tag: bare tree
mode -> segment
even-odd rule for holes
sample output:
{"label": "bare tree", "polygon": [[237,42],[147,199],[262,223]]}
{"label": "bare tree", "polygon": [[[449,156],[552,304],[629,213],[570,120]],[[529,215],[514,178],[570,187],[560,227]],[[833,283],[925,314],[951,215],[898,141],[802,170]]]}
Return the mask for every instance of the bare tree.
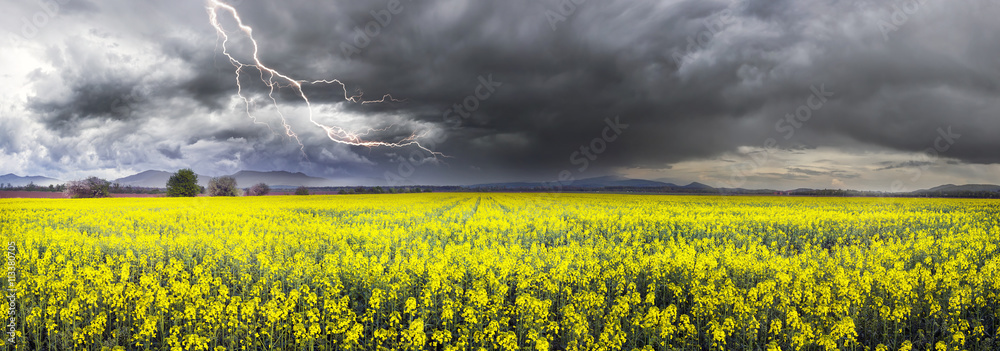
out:
{"label": "bare tree", "polygon": [[222,176],[224,177],[212,178],[209,183],[208,190],[208,196],[242,196],[242,190],[238,188],[235,178],[230,176]]}
{"label": "bare tree", "polygon": [[96,177],[90,177],[84,180],[72,181],[67,184],[66,194],[73,198],[102,198],[110,196],[110,183],[106,180]]}
{"label": "bare tree", "polygon": [[255,185],[248,189],[247,194],[249,196],[261,196],[269,194],[270,188],[266,183],[260,183]]}

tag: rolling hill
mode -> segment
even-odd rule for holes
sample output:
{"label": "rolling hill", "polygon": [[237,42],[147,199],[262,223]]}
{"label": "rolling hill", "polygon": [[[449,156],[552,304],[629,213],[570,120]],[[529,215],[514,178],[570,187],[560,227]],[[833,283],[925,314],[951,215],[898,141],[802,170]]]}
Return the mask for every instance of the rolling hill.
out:
{"label": "rolling hill", "polygon": [[39,186],[45,186],[62,184],[66,181],[40,176],[19,176],[12,173],[0,176],[0,184],[6,185],[9,184],[16,187],[28,185],[32,183]]}
{"label": "rolling hill", "polygon": [[[295,173],[280,171],[267,172],[249,171],[241,171],[231,175],[237,180],[237,184],[241,187],[249,187],[258,183],[265,183],[273,187],[294,187],[301,186],[318,187],[331,185],[332,181],[325,178],[313,177],[300,173]],[[112,181],[125,185],[129,185],[143,187],[165,188],[167,182],[173,173],[156,170],[149,170],[133,175],[117,179]],[[198,174],[198,184],[206,187],[212,177]]]}
{"label": "rolling hill", "polygon": [[[137,174],[113,180],[112,183],[118,183],[125,186],[129,185],[138,187],[161,188],[165,188],[167,183],[172,174],[174,173],[156,170],[149,170]],[[207,186],[210,177],[198,175],[198,183],[202,186]]]}

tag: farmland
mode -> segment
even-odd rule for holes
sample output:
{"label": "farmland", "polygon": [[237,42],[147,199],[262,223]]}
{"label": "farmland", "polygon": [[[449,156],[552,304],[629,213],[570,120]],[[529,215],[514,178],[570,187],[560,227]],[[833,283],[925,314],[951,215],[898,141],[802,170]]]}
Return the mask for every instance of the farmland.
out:
{"label": "farmland", "polygon": [[16,244],[16,344],[18,349],[59,350],[145,349],[164,350],[703,350],[728,349],[775,350],[997,350],[1000,346],[997,324],[1000,312],[1000,203],[988,200],[595,195],[591,194],[432,194],[220,198],[0,199],[0,240]]}

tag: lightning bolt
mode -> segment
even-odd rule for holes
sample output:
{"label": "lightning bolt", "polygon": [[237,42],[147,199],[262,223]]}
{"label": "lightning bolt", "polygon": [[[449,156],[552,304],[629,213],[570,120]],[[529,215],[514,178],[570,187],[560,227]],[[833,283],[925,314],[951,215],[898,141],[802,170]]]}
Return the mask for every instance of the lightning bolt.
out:
{"label": "lightning bolt", "polygon": [[[306,104],[309,120],[312,124],[324,130],[328,138],[335,142],[352,146],[401,148],[412,146],[422,149],[434,157],[447,155],[429,149],[418,142],[426,133],[413,133],[397,142],[390,142],[365,139],[370,133],[387,131],[392,126],[381,129],[370,128],[364,132],[350,131],[337,126],[326,125],[317,121],[314,116],[311,102],[303,90],[303,85],[337,85],[343,90],[345,101],[364,104],[406,101],[393,98],[390,94],[385,94],[380,100],[363,100],[361,92],[351,96],[346,85],[338,79],[315,80],[311,81],[296,79],[266,65],[259,59],[259,45],[253,36],[251,27],[245,24],[234,7],[219,0],[208,0],[208,10],[211,25],[216,29],[218,35],[222,40],[222,52],[235,68],[237,91],[237,95],[243,100],[247,114],[255,124],[262,124],[272,129],[267,123],[258,121],[251,111],[251,106],[255,105],[254,100],[244,95],[241,79],[241,74],[248,69],[258,70],[260,80],[269,88],[268,97],[278,114],[287,136],[294,139],[305,156],[305,146],[289,124],[286,116],[282,113],[274,96],[275,91],[283,88],[292,89]],[[234,57],[229,51],[227,45],[230,39],[229,34],[218,20],[220,12],[230,14],[240,31],[248,38],[253,47],[252,62],[243,62]]]}

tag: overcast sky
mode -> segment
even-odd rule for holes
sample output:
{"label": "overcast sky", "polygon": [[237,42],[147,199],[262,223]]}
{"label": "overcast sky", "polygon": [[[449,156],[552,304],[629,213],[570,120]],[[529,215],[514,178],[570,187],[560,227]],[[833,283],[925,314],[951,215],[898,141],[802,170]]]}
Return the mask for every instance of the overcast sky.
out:
{"label": "overcast sky", "polygon": [[[949,183],[1000,183],[1000,3],[990,0],[840,1],[836,0],[650,1],[544,0],[230,1],[257,43],[259,61],[274,72],[244,65],[238,82],[233,60],[253,66],[253,43],[226,8],[203,0],[72,0],[2,1],[4,38],[0,38],[0,174],[40,175],[67,180],[92,175],[115,178],[150,169],[169,170],[190,167],[201,174],[220,175],[243,170],[285,170],[352,182],[463,184],[521,180],[550,181],[565,175],[577,179],[607,175],[758,188],[790,189],[799,187],[910,190]],[[336,79],[344,83],[349,97],[363,91],[363,99],[379,99],[386,93],[399,100],[367,105],[347,100],[338,84],[302,84],[308,105],[292,82]],[[326,130],[342,130],[362,136],[358,140],[403,146],[353,146]],[[210,22],[213,12],[225,37]],[[268,80],[278,88],[269,98]]]}

